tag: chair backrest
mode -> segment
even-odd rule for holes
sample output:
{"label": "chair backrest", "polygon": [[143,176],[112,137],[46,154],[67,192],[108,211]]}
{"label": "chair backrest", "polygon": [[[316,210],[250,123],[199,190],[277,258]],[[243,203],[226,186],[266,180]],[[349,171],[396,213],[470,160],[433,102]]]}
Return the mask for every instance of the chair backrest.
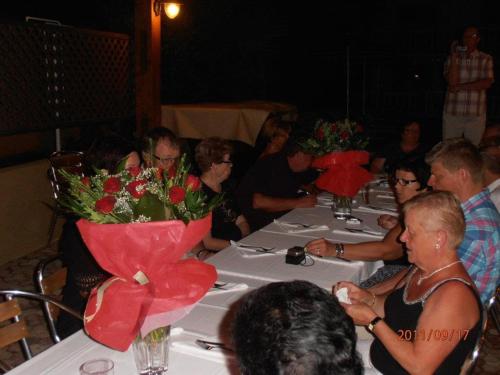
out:
{"label": "chair backrest", "polygon": [[83,175],[83,165],[84,153],[76,151],[59,151],[51,154],[49,158],[50,166],[48,173],[48,177],[52,187],[54,197],[56,201],[68,186],[64,179],[59,172],[59,170],[63,169],[71,173]]}
{"label": "chair backrest", "polygon": [[[0,295],[5,296],[6,302],[0,303],[0,322],[11,319],[13,320],[13,324],[0,329],[0,348],[15,342],[20,341],[26,359],[30,359],[32,354],[26,339],[28,332],[25,323],[20,319],[21,309],[14,298],[17,297],[32,299],[53,304],[61,309],[62,309],[78,319],[82,319],[81,314],[73,309],[65,305],[56,299],[52,297],[41,294],[31,292],[16,290],[0,290]],[[14,328],[9,327],[14,326]]]}
{"label": "chair backrest", "polygon": [[494,295],[483,308],[481,312],[482,318],[482,325],[474,347],[470,353],[465,360],[460,372],[460,375],[468,375],[472,374],[478,359],[480,352],[482,348],[487,327],[488,323],[488,314],[490,307],[494,301],[495,297]]}
{"label": "chair backrest", "polygon": [[[20,342],[25,358],[29,359],[33,356],[26,339],[29,335],[28,329],[25,322],[20,317],[22,312],[17,300],[12,298],[11,296],[6,296],[6,300],[4,302],[0,302],[0,321],[1,325],[0,332],[0,348],[3,348],[15,342]],[[1,368],[4,372],[12,369],[10,366],[3,362],[1,364]],[[10,321],[10,324],[5,324]]]}
{"label": "chair backrest", "polygon": [[[37,290],[41,293],[60,300],[62,299],[62,290],[66,283],[67,272],[67,268],[61,266],[51,273],[46,272],[49,265],[54,265],[60,261],[60,257],[56,255],[39,262],[35,270],[34,278]],[[59,313],[60,308],[46,301],[43,301],[42,306],[52,340],[56,343],[61,341],[58,333],[56,329],[56,323]]]}

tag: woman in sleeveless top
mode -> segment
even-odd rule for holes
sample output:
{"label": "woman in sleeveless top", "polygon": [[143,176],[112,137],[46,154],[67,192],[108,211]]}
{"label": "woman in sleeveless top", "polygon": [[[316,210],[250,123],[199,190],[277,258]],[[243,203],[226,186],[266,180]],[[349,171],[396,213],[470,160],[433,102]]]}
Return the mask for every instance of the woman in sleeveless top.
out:
{"label": "woman in sleeveless top", "polygon": [[414,265],[402,282],[394,281],[395,289],[386,294],[375,295],[348,282],[340,282],[334,289],[346,287],[352,304],[343,304],[346,311],[353,319],[356,324],[365,325],[374,334],[375,338],[370,350],[370,358],[373,365],[377,370],[385,374],[458,374],[467,355],[473,347],[480,332],[482,306],[471,280],[456,253],[456,247],[462,242],[465,226],[464,218],[459,201],[451,193],[435,191],[421,194],[408,201],[403,208],[405,229],[400,238],[407,245],[409,261]]}

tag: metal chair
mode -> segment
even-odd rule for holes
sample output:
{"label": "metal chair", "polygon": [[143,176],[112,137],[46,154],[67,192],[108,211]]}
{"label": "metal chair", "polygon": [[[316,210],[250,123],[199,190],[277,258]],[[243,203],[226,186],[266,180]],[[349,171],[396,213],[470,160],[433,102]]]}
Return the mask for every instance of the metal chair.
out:
{"label": "metal chair", "polygon": [[496,329],[499,334],[500,332],[500,286],[497,286],[495,295],[490,300],[489,307],[489,311],[490,315],[493,320]]}
{"label": "metal chair", "polygon": [[53,208],[53,213],[50,224],[48,234],[48,239],[47,246],[50,246],[58,218],[64,214],[64,210],[59,206],[58,200],[68,187],[68,185],[58,171],[63,169],[69,172],[82,175],[83,177],[83,165],[84,153],[77,151],[58,151],[52,153],[49,158],[50,166],[47,172],[47,175],[52,188],[55,205]]}
{"label": "metal chair", "polygon": [[[16,290],[0,290],[0,295],[4,295],[6,301],[0,303],[0,322],[13,321],[13,323],[8,325],[3,325],[0,329],[0,349],[6,346],[19,341],[24,355],[26,359],[32,358],[32,353],[26,338],[30,336],[25,322],[21,318],[21,309],[15,297],[27,298],[50,303],[60,308],[79,319],[82,319],[81,314],[71,308],[66,306],[54,298],[41,294],[31,292]],[[8,371],[12,369],[8,364],[2,362],[0,365],[0,371]]]}
{"label": "metal chair", "polygon": [[470,353],[465,360],[460,372],[460,375],[468,375],[472,374],[475,367],[482,348],[487,327],[488,323],[488,314],[492,305],[495,302],[496,296],[492,296],[488,302],[483,308],[481,313],[482,317],[482,326],[474,347]]}
{"label": "metal chair", "polygon": [[[50,274],[47,274],[46,270],[49,264],[53,264],[61,260],[60,255],[56,255],[39,262],[35,270],[34,278],[36,287],[39,293],[58,299],[61,295],[62,290],[66,283],[67,272],[67,268],[62,266],[54,272]],[[58,307],[47,302],[42,302],[42,306],[52,340],[56,343],[60,342],[61,340],[56,329],[56,323],[59,313],[59,309]]]}

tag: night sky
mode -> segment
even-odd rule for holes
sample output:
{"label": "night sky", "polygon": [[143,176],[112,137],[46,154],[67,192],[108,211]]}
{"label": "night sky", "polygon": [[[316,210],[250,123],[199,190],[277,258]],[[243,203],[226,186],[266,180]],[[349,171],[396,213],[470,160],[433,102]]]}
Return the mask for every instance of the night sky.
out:
{"label": "night sky", "polygon": [[[287,1],[185,0],[180,16],[174,20],[162,19],[162,103],[177,103],[219,101],[268,100],[290,102],[303,111],[323,110],[341,114],[346,113],[346,88],[347,66],[350,70],[350,115],[365,118],[399,120],[412,115],[435,121],[440,117],[445,86],[441,71],[451,40],[460,38],[462,27],[472,24],[478,25],[482,32],[481,49],[499,59],[500,32],[497,1],[478,0],[474,1],[456,0],[315,1],[302,4]],[[26,1],[14,3],[15,10],[1,14],[0,21],[23,22],[23,15],[57,19],[66,25],[132,34],[133,25],[133,1],[124,0],[71,2],[67,1]],[[490,116],[500,117],[500,107],[490,104]],[[500,95],[497,83],[489,92],[490,98]],[[406,101],[400,105],[392,103],[395,97]]]}

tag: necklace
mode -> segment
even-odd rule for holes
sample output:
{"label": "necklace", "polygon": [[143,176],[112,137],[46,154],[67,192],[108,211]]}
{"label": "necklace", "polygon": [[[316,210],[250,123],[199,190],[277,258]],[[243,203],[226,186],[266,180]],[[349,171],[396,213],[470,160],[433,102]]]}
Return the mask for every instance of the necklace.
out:
{"label": "necklace", "polygon": [[423,281],[431,277],[437,273],[454,265],[461,262],[462,261],[458,260],[436,270],[426,276],[419,275],[419,277],[417,281],[417,285],[421,285],[422,281]]}

